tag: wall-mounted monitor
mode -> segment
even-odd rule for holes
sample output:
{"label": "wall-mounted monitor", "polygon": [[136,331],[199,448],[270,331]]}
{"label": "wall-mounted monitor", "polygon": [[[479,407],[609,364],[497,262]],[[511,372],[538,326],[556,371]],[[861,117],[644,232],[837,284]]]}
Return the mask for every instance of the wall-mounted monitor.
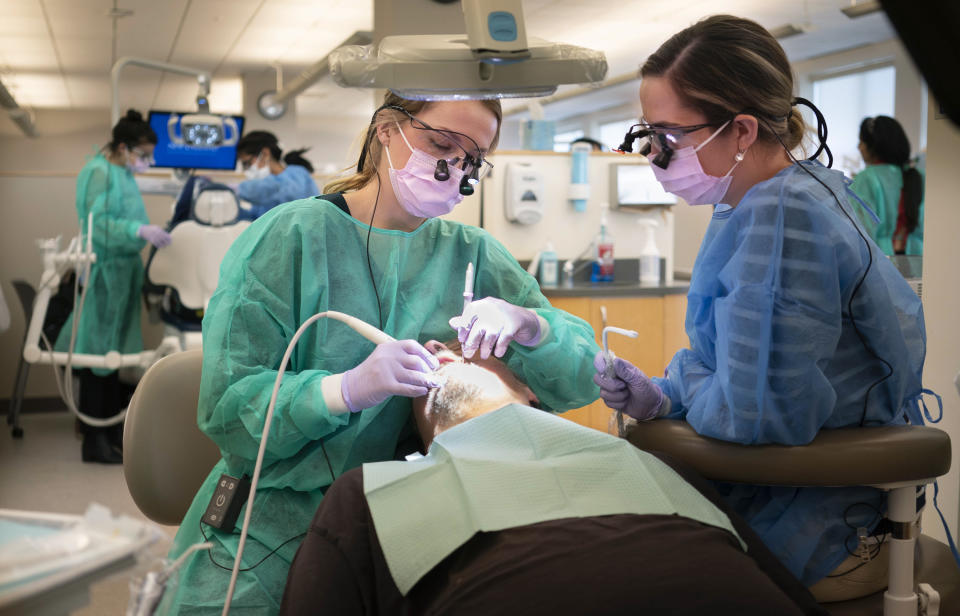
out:
{"label": "wall-mounted monitor", "polygon": [[610,165],[610,200],[612,208],[629,208],[644,209],[657,206],[673,205],[677,203],[677,197],[665,191],[655,177],[649,164],[624,163]]}
{"label": "wall-mounted monitor", "polygon": [[154,167],[218,170],[232,170],[236,169],[237,151],[237,143],[242,135],[244,124],[244,116],[221,115],[205,113],[176,112],[150,110],[148,121],[159,139],[154,151]]}

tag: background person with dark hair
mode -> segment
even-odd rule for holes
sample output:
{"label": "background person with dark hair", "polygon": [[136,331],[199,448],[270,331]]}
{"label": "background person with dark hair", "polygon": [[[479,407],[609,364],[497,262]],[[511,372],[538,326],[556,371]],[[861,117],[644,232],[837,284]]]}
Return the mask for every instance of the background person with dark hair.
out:
{"label": "background person with dark hair", "polygon": [[[79,223],[83,234],[91,234],[96,258],[86,282],[86,297],[76,330],[74,353],[102,355],[110,351],[126,354],[143,351],[139,300],[144,274],[140,253],[148,241],[159,249],[170,244],[170,236],[161,227],[150,224],[134,174],[149,169],[157,136],[139,112],[130,109],[112,130],[112,140],[82,168],[77,181],[76,204]],[[94,418],[107,418],[116,415],[126,404],[124,389],[115,370],[94,368],[77,371],[80,381],[79,411]],[[86,462],[121,463],[122,423],[109,427],[83,426],[82,460]],[[55,347],[59,351],[68,351],[73,333],[73,314],[60,330]],[[93,213],[92,227],[88,228],[88,216]]]}
{"label": "background person with dark hair", "polygon": [[851,188],[876,214],[879,222],[874,221],[859,204],[854,205],[858,216],[877,244],[886,255],[900,254],[921,255],[923,244],[923,212],[924,180],[922,174],[910,161],[910,143],[903,129],[896,119],[886,116],[867,117],[862,121],[859,133],[859,150],[867,167],[853,179]]}
{"label": "background person with dark hair", "polygon": [[241,210],[241,215],[248,218],[256,219],[270,209],[280,204],[319,195],[319,190],[311,175],[313,168],[312,164],[302,156],[306,149],[295,150],[283,155],[276,136],[268,131],[252,131],[241,138],[238,144],[238,159],[247,179],[236,186],[236,191],[239,198],[251,203],[253,207],[247,211]]}

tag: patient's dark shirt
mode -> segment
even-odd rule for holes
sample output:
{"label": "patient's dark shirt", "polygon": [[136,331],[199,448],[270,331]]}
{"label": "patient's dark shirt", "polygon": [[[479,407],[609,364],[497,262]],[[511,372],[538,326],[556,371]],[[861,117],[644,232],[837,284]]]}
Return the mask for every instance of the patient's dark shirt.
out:
{"label": "patient's dark shirt", "polygon": [[628,514],[554,520],[499,531],[478,533],[423,577],[405,597],[401,596],[388,570],[364,495],[362,468],[353,469],[337,479],[325,495],[290,570],[280,614],[376,615],[381,614],[454,614],[458,616],[505,614],[531,616],[653,614],[687,615],[718,614],[825,614],[806,589],[778,561],[746,523],[729,510],[713,489],[699,476],[658,455],[727,515],[749,548],[745,554],[736,538],[725,530],[679,516]]}

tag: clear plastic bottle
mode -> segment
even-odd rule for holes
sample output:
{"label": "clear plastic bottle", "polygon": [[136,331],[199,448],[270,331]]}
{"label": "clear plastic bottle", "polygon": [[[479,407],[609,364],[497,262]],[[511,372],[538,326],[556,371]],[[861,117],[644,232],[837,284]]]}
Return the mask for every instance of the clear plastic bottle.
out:
{"label": "clear plastic bottle", "polygon": [[544,287],[554,287],[558,286],[559,273],[558,264],[558,259],[552,242],[548,240],[541,254],[540,261],[540,284]]}
{"label": "clear plastic bottle", "polygon": [[603,204],[600,223],[600,231],[595,242],[595,252],[591,275],[591,282],[612,282],[614,279],[614,242],[613,237],[608,230],[608,221],[607,217],[608,205]]}
{"label": "clear plastic bottle", "polygon": [[652,219],[639,219],[637,222],[645,227],[644,242],[640,255],[639,261],[640,265],[640,275],[639,280],[641,284],[645,284],[656,285],[661,283],[660,276],[660,254],[655,241],[655,232],[658,222]]}

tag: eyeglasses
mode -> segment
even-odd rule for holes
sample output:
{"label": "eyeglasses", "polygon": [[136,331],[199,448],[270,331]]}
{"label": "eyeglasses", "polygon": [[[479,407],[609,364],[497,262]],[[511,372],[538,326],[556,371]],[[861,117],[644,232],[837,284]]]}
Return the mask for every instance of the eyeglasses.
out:
{"label": "eyeglasses", "polygon": [[[396,105],[385,105],[379,109],[389,109],[401,112],[408,117],[413,128],[430,133],[426,150],[438,161],[433,177],[438,181],[446,181],[450,179],[450,168],[460,168],[463,172],[463,178],[460,185],[460,194],[467,196],[473,194],[474,188],[479,182],[493,167],[492,163],[484,159],[479,145],[468,135],[452,130],[434,128],[411,114],[405,109]],[[474,149],[473,154],[462,145],[461,140],[466,140]]]}
{"label": "eyeglasses", "polygon": [[718,122],[684,126],[668,126],[654,125],[643,122],[631,126],[625,136],[622,144],[615,151],[622,153],[633,153],[633,143],[639,139],[642,140],[638,154],[647,157],[656,145],[658,151],[652,162],[663,169],[666,169],[681,138],[686,135],[704,128],[719,126]]}
{"label": "eyeglasses", "polygon": [[154,162],[153,156],[135,147],[133,147],[128,151],[137,158],[152,166]]}
{"label": "eyeglasses", "polygon": [[261,155],[255,157],[251,155],[251,156],[245,159],[238,159],[242,170],[245,171],[251,168],[252,165],[259,160]]}

